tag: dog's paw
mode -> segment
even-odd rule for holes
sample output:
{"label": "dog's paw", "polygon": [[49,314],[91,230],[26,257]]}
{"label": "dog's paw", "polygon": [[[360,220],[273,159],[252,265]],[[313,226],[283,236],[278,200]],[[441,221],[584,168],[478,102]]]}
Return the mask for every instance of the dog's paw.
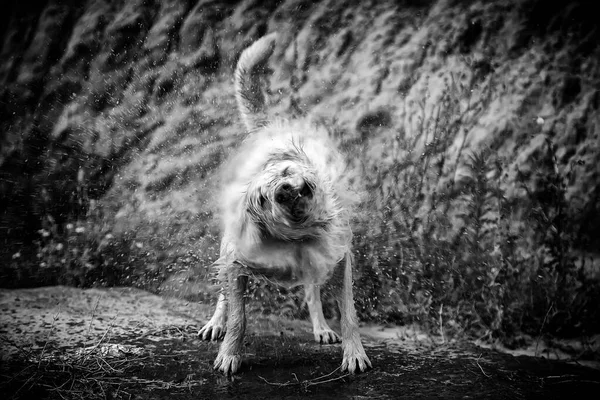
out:
{"label": "dog's paw", "polygon": [[240,355],[228,355],[218,354],[217,358],[216,358],[213,366],[215,370],[220,371],[227,375],[235,374],[239,369],[241,365],[242,359]]}
{"label": "dog's paw", "polygon": [[217,341],[223,339],[226,331],[225,326],[222,324],[214,323],[211,319],[204,327],[199,330],[198,335],[202,340],[209,341]]}
{"label": "dog's paw", "polygon": [[343,372],[347,371],[352,374],[359,372],[363,372],[372,367],[371,362],[365,352],[363,346],[359,341],[359,345],[349,346],[344,349],[344,353],[341,367],[341,371]]}
{"label": "dog's paw", "polygon": [[340,336],[331,329],[320,329],[315,331],[314,332],[314,337],[316,342],[322,344],[329,344],[342,342]]}

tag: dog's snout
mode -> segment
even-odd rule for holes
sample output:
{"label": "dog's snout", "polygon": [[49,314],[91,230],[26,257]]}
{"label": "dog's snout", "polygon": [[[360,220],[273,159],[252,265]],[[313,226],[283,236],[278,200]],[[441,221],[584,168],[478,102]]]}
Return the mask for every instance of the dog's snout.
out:
{"label": "dog's snout", "polygon": [[287,183],[283,183],[276,193],[275,198],[276,202],[281,204],[286,203],[294,199],[297,195],[298,191],[291,185]]}
{"label": "dog's snout", "polygon": [[308,198],[312,197],[312,191],[308,184],[307,185],[304,181],[300,187],[295,187],[288,183],[283,183],[276,193],[275,198],[276,202],[282,204],[292,202],[298,199],[303,197]]}

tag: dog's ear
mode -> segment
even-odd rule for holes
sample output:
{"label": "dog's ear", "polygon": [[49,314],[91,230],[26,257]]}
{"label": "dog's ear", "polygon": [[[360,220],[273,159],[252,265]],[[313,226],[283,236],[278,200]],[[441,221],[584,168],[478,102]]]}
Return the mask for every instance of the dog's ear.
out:
{"label": "dog's ear", "polygon": [[259,186],[249,185],[249,186],[246,192],[245,199],[246,212],[251,216],[254,221],[258,220],[257,217],[263,214],[264,208],[267,201],[266,197]]}
{"label": "dog's ear", "polygon": [[264,208],[265,203],[266,201],[266,197],[261,194],[260,193],[259,199],[259,203],[262,209],[263,208]]}
{"label": "dog's ear", "polygon": [[243,206],[239,208],[238,215],[234,230],[237,236],[238,244],[241,243],[245,245],[249,245],[260,242],[261,232],[264,232],[264,224],[261,220],[261,217],[264,213],[263,208],[267,201],[266,197],[261,193],[260,187],[256,186],[250,185],[245,193],[243,201]]}
{"label": "dog's ear", "polygon": [[235,75],[235,84],[236,96],[239,110],[249,132],[253,131],[267,124],[268,120],[265,109],[265,100],[262,89],[260,85],[260,75],[265,74],[267,69],[265,68],[268,60],[274,50],[277,36],[275,32],[261,38],[244,51],[241,55],[236,68]]}

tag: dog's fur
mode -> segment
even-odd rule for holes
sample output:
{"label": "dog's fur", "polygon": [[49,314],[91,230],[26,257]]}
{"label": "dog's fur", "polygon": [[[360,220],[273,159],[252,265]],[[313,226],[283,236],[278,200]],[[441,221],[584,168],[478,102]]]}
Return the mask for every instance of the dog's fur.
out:
{"label": "dog's fur", "polygon": [[341,318],[343,356],[342,369],[352,373],[365,370],[372,365],[364,350],[359,336],[352,292],[351,261],[351,231],[348,220],[358,196],[350,190],[345,172],[346,164],[325,130],[305,120],[288,121],[281,119],[269,121],[264,110],[265,101],[260,85],[260,76],[275,47],[276,34],[269,34],[256,42],[242,53],[235,74],[236,94],[240,112],[249,133],[238,152],[225,169],[222,200],[223,235],[218,266],[227,290],[222,290],[213,317],[198,333],[204,340],[217,340],[225,335],[213,367],[227,374],[235,373],[241,365],[241,353],[245,328],[244,294],[248,276],[258,275],[290,285],[304,284],[315,340],[322,343],[339,342],[340,338],[328,325],[323,316],[319,285],[330,279],[336,292]]}

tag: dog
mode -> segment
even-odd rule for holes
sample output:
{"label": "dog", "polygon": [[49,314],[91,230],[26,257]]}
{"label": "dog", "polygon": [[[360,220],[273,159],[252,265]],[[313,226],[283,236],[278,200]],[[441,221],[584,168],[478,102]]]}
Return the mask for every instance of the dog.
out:
{"label": "dog", "polygon": [[249,276],[261,276],[287,286],[303,285],[313,327],[314,339],[320,343],[339,343],[340,338],[328,325],[323,314],[319,286],[330,280],[335,292],[341,315],[342,371],[353,373],[368,370],[372,365],[364,350],[359,334],[352,289],[352,265],[350,216],[360,196],[351,190],[346,172],[347,164],[324,128],[312,123],[306,118],[291,120],[280,118],[269,120],[265,110],[265,100],[260,80],[276,44],[276,32],[257,40],[241,54],[235,73],[235,86],[238,108],[248,132],[237,153],[226,166],[223,174],[224,186],[221,198],[223,234],[219,260],[215,263],[224,288],[220,292],[214,315],[198,334],[204,340],[223,340],[213,367],[227,375],[239,371],[246,323],[244,294]]}

